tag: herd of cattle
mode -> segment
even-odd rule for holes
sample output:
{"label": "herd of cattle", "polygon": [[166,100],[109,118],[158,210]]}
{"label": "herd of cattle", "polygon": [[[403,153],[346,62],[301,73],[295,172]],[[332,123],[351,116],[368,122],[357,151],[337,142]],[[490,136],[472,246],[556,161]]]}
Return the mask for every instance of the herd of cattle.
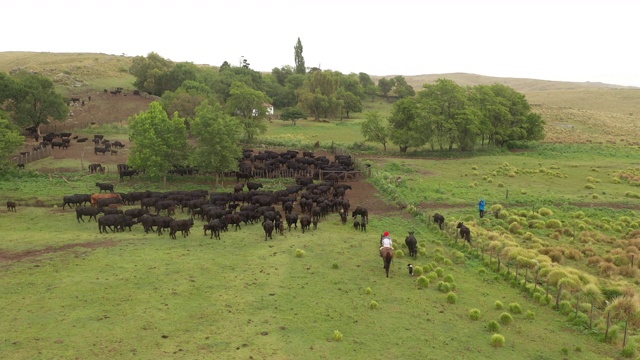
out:
{"label": "herd of cattle", "polygon": [[[78,223],[93,219],[97,222],[100,233],[125,231],[137,224],[142,225],[145,233],[154,232],[160,235],[167,230],[173,239],[179,231],[184,237],[188,236],[196,220],[202,221],[204,234],[210,233],[210,237],[220,239],[221,232],[228,231],[231,227],[237,230],[246,225],[261,223],[265,234],[265,240],[272,237],[273,232],[284,234],[285,226],[290,232],[292,227],[297,230],[299,222],[302,232],[317,228],[319,221],[332,213],[338,213],[344,225],[346,223],[346,215],[350,209],[350,202],[345,196],[352,186],[331,181],[315,183],[312,178],[297,178],[296,184],[277,191],[263,190],[262,184],[254,182],[239,183],[232,192],[210,192],[203,190],[156,192],[148,191],[123,193],[113,192],[113,185],[106,183],[95,183],[101,192],[93,194],[76,194],[63,197],[63,209],[74,206]],[[368,220],[368,209],[358,205],[351,213],[356,229],[365,231]],[[178,219],[174,217],[177,211],[188,214],[188,219]],[[138,207],[121,210],[122,205],[139,205]]]}

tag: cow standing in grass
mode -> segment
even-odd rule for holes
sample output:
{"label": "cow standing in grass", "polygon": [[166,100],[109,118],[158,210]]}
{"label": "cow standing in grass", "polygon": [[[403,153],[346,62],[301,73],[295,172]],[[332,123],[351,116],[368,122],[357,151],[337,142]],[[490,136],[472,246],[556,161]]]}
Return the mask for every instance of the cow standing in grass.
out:
{"label": "cow standing in grass", "polygon": [[16,206],[17,206],[15,202],[13,201],[7,201],[6,203],[7,211],[14,212],[16,212]]}
{"label": "cow standing in grass", "polygon": [[410,231],[412,232],[409,232],[409,236],[406,237],[405,242],[409,250],[409,255],[415,259],[417,256],[418,249],[417,248],[417,240],[414,235],[414,231]]}

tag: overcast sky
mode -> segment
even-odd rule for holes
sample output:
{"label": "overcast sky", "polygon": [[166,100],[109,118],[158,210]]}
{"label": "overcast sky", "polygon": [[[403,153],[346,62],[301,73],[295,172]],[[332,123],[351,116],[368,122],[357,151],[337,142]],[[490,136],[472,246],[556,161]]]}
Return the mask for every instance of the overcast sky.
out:
{"label": "overcast sky", "polygon": [[371,75],[412,75],[463,72],[489,76],[584,82],[588,81],[640,86],[640,56],[638,18],[640,14],[640,0],[502,0],[361,0],[325,0],[317,1],[295,0],[176,0],[172,1],[158,0],[15,0],[3,2],[2,10],[0,51],[91,52],[133,56],[155,52],[174,61],[188,61],[200,64],[220,65],[224,60],[237,65],[244,56],[255,70],[266,71],[285,65],[294,65],[294,45],[300,36],[306,65],[348,73],[365,72]]}

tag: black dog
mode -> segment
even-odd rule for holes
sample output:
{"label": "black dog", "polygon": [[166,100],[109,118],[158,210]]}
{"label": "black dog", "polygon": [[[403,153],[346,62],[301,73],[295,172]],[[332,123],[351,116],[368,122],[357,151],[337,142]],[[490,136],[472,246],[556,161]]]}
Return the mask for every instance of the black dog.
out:
{"label": "black dog", "polygon": [[414,272],[414,270],[412,264],[408,264],[409,275],[412,276],[413,276]]}

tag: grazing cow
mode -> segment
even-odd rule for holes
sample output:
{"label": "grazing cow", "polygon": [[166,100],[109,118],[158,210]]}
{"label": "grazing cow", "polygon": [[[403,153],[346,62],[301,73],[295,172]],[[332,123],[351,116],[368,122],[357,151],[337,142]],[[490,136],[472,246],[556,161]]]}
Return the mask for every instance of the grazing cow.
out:
{"label": "grazing cow", "polygon": [[263,184],[254,182],[248,182],[246,183],[248,190],[258,190],[258,189],[263,187]]}
{"label": "grazing cow", "polygon": [[90,164],[88,167],[90,173],[104,173],[104,169],[100,163],[93,163],[95,164]]}
{"label": "grazing cow", "polygon": [[16,212],[16,203],[13,201],[7,201],[6,203],[7,211],[14,212]]}
{"label": "grazing cow", "polygon": [[128,176],[131,181],[133,175],[134,176],[139,174],[138,170],[129,169],[127,170],[123,170],[119,172],[121,182],[124,178]]}
{"label": "grazing cow", "polygon": [[234,193],[241,193],[243,191],[244,187],[244,183],[239,183],[234,186]]}
{"label": "grazing cow", "polygon": [[78,138],[76,141],[79,143],[83,143],[88,141],[88,138],[86,137],[81,137],[83,138]]}
{"label": "grazing cow", "polygon": [[458,227],[461,237],[465,240],[470,244],[471,244],[471,233],[469,228],[462,223],[464,222],[459,222],[456,227],[457,229]]}
{"label": "grazing cow", "polygon": [[21,163],[17,164],[17,166],[19,169],[23,169],[25,168],[25,164],[24,163]]}
{"label": "grazing cow", "polygon": [[367,224],[363,222],[361,222],[360,225],[360,230],[364,232],[366,232],[366,230]]}
{"label": "grazing cow", "polygon": [[292,213],[294,206],[294,202],[292,201],[288,201],[284,203],[283,206],[282,206],[285,213],[286,214],[288,214]]}
{"label": "grazing cow", "polygon": [[123,215],[106,215],[101,217],[97,220],[100,233],[108,233],[107,227],[113,232],[117,232],[119,228],[124,231],[125,224],[124,220],[125,216]]}
{"label": "grazing cow", "polygon": [[408,236],[406,237],[405,242],[409,250],[409,256],[413,257],[415,259],[417,256],[418,249],[417,248],[417,240],[414,235],[414,231],[410,231]]}
{"label": "grazing cow", "polygon": [[183,236],[184,237],[185,237],[189,234],[190,230],[194,224],[194,223],[193,219],[181,219],[179,220],[173,220],[170,224],[170,236],[172,239],[176,239],[176,235],[177,231],[181,231]]}
{"label": "grazing cow", "polygon": [[165,229],[171,229],[171,223],[175,220],[171,217],[167,216],[156,216],[155,219],[154,223],[157,227],[157,232],[159,236],[162,234],[162,230]]}
{"label": "grazing cow", "polygon": [[255,177],[253,175],[249,173],[237,172],[236,174],[237,180],[239,183],[240,179],[244,179],[245,182],[249,180],[247,179],[251,179]]}
{"label": "grazing cow", "polygon": [[311,220],[310,216],[304,214],[300,216],[300,222],[303,235],[305,231],[306,230],[310,230]]}
{"label": "grazing cow", "polygon": [[125,146],[124,144],[119,141],[114,141],[112,145],[114,147],[119,149],[123,149]]}
{"label": "grazing cow", "polygon": [[114,185],[112,184],[106,183],[102,183],[96,182],[95,185],[97,187],[100,189],[99,192],[105,191],[106,194],[106,191],[110,191],[112,194],[114,191]]}
{"label": "grazing cow", "polygon": [[281,219],[277,219],[275,222],[275,228],[276,232],[280,234],[280,235],[284,235],[284,223]]}
{"label": "grazing cow", "polygon": [[274,223],[270,220],[265,220],[262,225],[263,229],[265,233],[265,241],[267,241],[267,238],[272,239],[272,234],[275,227]]}
{"label": "grazing cow", "polygon": [[111,199],[119,200],[121,202],[123,201],[121,195],[117,193],[112,193],[110,194],[93,194],[90,196],[90,200],[93,207],[94,206],[98,205],[98,201],[100,200]]}
{"label": "grazing cow", "polygon": [[438,224],[438,225],[441,231],[442,230],[444,225],[445,220],[444,216],[438,213],[435,213],[433,216],[434,223]]}
{"label": "grazing cow", "polygon": [[83,216],[89,216],[89,220],[88,221],[90,222],[92,217],[93,219],[97,221],[96,215],[97,216],[101,211],[102,213],[102,209],[97,207],[86,207],[80,206],[76,208],[76,215],[78,223],[82,220],[83,223],[84,221]]}
{"label": "grazing cow", "polygon": [[133,209],[129,209],[125,210],[124,214],[133,218],[134,219],[138,219],[145,215],[149,213],[147,209],[137,208]]}
{"label": "grazing cow", "polygon": [[60,150],[65,144],[65,143],[61,141],[53,141],[50,143],[52,148],[58,147]]}
{"label": "grazing cow", "polygon": [[359,215],[360,215],[362,220],[361,223],[362,224],[363,223],[368,224],[368,209],[359,205],[356,208],[352,213],[352,217],[354,218]]}

